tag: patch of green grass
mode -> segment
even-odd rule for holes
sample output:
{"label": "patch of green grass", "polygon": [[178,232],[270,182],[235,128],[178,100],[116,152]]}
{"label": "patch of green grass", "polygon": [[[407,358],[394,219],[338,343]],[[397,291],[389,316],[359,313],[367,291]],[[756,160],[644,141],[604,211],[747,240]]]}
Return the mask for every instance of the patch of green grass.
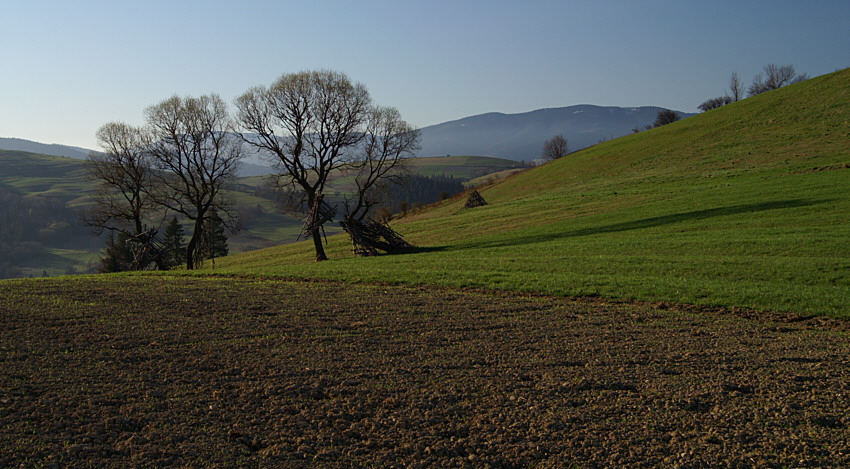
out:
{"label": "patch of green grass", "polygon": [[744,100],[656,129],[606,142],[496,183],[480,191],[488,206],[465,210],[460,196],[399,220],[393,227],[421,249],[406,255],[353,259],[347,237],[332,237],[328,246],[329,262],[313,263],[312,246],[304,243],[220,259],[218,270],[228,273],[328,278],[352,281],[382,281],[530,291],[561,295],[592,295],[627,300],[659,300],[708,305],[823,314],[844,317],[850,315],[850,221],[850,193],[846,190],[850,181],[850,69]]}

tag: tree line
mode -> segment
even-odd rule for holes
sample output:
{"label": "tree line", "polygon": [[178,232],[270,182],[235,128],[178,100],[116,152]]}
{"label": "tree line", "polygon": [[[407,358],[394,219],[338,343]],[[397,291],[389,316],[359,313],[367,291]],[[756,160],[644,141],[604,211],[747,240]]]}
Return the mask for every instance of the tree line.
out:
{"label": "tree line", "polygon": [[[188,270],[198,267],[208,246],[215,215],[223,226],[238,230],[238,217],[233,203],[224,196],[225,183],[235,178],[239,163],[249,147],[267,156],[280,170],[278,179],[298,203],[290,204],[315,218],[324,198],[324,189],[332,178],[344,174],[352,178],[355,191],[344,195],[341,206],[344,219],[363,220],[380,201],[381,188],[400,182],[403,175],[402,162],[418,148],[419,132],[403,120],[396,109],[375,105],[364,85],[353,82],[344,74],[331,71],[309,71],[283,75],[270,86],[254,86],[234,101],[235,112],[231,113],[226,103],[214,93],[196,98],[174,96],[145,109],[145,125],[138,127],[118,122],[105,123],[97,132],[98,144],[105,151],[89,155],[86,174],[97,183],[95,206],[84,214],[84,222],[100,233],[107,229],[114,234],[111,242],[116,246],[123,235],[123,243],[149,232],[147,225],[161,226],[167,216],[178,216],[189,221],[192,226],[182,257]],[[318,260],[326,259],[321,237],[322,225],[329,219],[307,220]]]}
{"label": "tree line", "polygon": [[[794,65],[778,65],[770,63],[764,66],[763,71],[756,74],[751,84],[747,89],[747,95],[751,97],[765,92],[777,89],[786,85],[801,82],[810,78],[806,73],[797,74]],[[701,111],[707,111],[744,99],[744,83],[737,72],[733,72],[728,83],[729,93],[705,101],[698,106]]]}
{"label": "tree line", "polygon": [[58,199],[49,197],[26,197],[0,185],[0,278],[9,278],[20,277],[22,273],[18,265],[23,262],[48,253],[46,245],[63,248],[87,248],[91,239],[87,235],[84,228],[79,225],[77,212]]}
{"label": "tree line", "polygon": [[384,201],[378,208],[376,218],[386,220],[394,213],[404,213],[413,208],[433,203],[450,197],[465,190],[462,180],[449,175],[442,175],[426,176],[414,174],[409,174],[404,177],[403,183],[389,186],[386,193],[379,197]]}

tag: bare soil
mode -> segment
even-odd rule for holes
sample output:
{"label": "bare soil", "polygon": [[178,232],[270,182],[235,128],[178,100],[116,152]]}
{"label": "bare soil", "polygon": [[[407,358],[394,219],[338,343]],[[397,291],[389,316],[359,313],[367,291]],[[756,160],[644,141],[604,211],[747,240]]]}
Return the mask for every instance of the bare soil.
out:
{"label": "bare soil", "polygon": [[101,277],[82,280],[0,282],[0,467],[571,467],[850,467],[850,345],[846,321],[644,304],[623,304],[489,292],[391,286],[231,278]]}

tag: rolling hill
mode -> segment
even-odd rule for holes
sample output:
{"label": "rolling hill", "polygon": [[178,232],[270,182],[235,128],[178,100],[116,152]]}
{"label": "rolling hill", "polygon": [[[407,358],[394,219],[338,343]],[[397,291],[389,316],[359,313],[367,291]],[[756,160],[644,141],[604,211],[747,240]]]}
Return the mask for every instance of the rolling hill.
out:
{"label": "rolling hill", "polygon": [[489,206],[464,210],[461,196],[395,222],[393,227],[421,249],[408,255],[353,258],[347,237],[332,237],[327,251],[332,261],[313,264],[309,245],[302,243],[233,256],[219,262],[219,272],[364,281],[387,281],[512,290],[572,296],[597,296],[614,299],[672,302],[731,308],[742,308],[850,316],[850,221],[850,194],[847,189],[850,178],[850,68],[743,100],[669,125],[603,143],[498,182],[481,191]]}
{"label": "rolling hill", "polygon": [[[82,160],[74,158],[39,154],[16,150],[0,150],[0,198],[9,193],[9,197],[26,202],[45,199],[32,209],[52,212],[39,214],[40,218],[31,215],[25,216],[31,224],[27,229],[35,233],[43,232],[44,236],[23,236],[21,230],[0,229],[0,277],[54,275],[73,272],[86,272],[97,260],[105,239],[98,239],[79,223],[77,211],[91,204],[90,195],[93,186],[86,180]],[[233,253],[243,252],[295,241],[303,224],[300,219],[282,214],[265,187],[266,179],[264,175],[238,177],[227,193],[240,209],[244,229],[229,239],[229,246]],[[464,180],[518,166],[514,161],[485,157],[452,157],[448,158],[418,158],[410,160],[411,169],[417,174],[425,176],[445,175]],[[7,225],[17,221],[13,218],[23,216],[13,206],[0,206],[0,222],[10,216]],[[342,193],[348,189],[343,178],[329,186],[332,193]],[[16,248],[24,242],[39,242],[38,250],[24,251]],[[339,232],[340,228],[335,225],[328,227],[328,234]],[[53,233],[60,224],[63,228],[64,236]],[[187,222],[183,228],[191,229]]]}

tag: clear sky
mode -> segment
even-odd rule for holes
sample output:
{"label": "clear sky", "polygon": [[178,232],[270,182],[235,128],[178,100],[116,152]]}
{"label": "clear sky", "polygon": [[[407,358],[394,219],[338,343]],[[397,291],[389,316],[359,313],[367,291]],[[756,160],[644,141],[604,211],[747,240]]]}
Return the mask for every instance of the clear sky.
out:
{"label": "clear sky", "polygon": [[655,105],[692,113],[702,101],[725,93],[731,72],[737,71],[747,85],[766,63],[793,64],[798,71],[817,76],[850,66],[850,0],[691,1],[519,0],[513,1],[415,0],[285,1],[85,1],[0,0],[0,136],[96,149],[96,128],[115,120],[141,126],[144,108],[176,94],[196,96],[215,92],[229,102],[253,85],[268,85],[284,73],[316,69],[336,69],[365,84],[378,104],[397,107],[408,122],[420,127],[487,112],[519,113],[542,108],[586,104],[621,106]]}

